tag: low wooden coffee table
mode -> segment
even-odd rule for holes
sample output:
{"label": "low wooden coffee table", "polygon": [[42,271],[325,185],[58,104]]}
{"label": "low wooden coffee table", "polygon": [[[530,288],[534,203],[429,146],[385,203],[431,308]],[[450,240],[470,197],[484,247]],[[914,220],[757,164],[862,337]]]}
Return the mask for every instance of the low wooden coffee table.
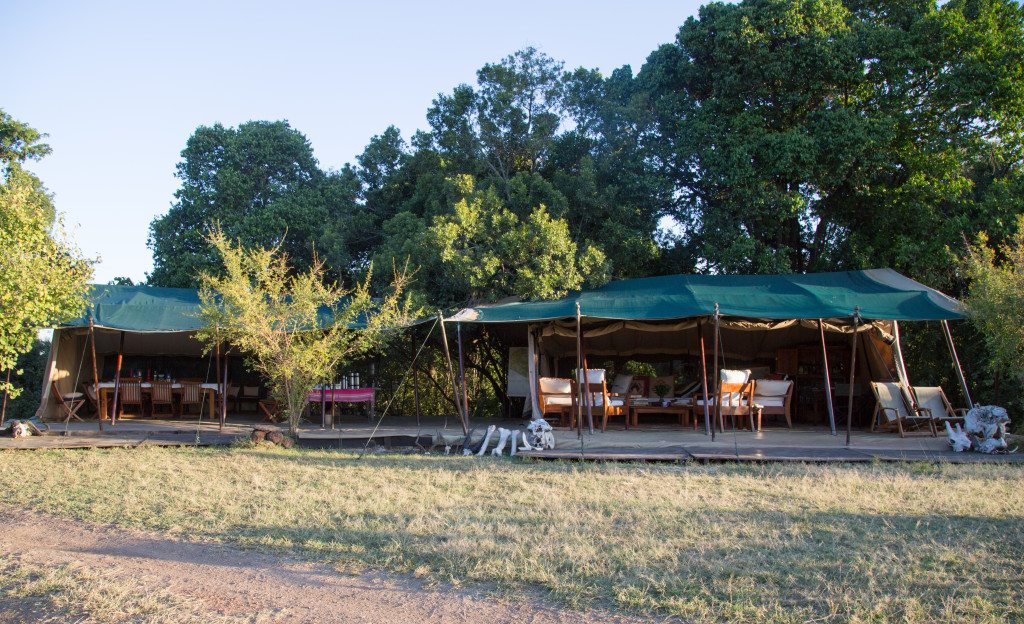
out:
{"label": "low wooden coffee table", "polygon": [[631,407],[631,412],[632,426],[638,426],[639,414],[678,414],[679,425],[686,425],[686,419],[691,420],[693,428],[696,429],[697,425],[696,419],[692,417],[692,407],[688,404],[676,404],[665,406],[660,404],[640,405],[635,405]]}

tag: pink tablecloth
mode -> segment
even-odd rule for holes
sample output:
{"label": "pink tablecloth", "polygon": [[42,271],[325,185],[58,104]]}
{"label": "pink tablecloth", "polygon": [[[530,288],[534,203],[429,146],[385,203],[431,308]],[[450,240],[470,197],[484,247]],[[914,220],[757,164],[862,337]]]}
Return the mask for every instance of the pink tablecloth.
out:
{"label": "pink tablecloth", "polygon": [[324,392],[323,400],[326,402],[350,402],[354,403],[359,402],[375,402],[375,388],[359,388],[357,389],[328,389],[324,391],[317,389],[310,391],[307,396],[307,401],[311,403],[321,403],[321,393]]}

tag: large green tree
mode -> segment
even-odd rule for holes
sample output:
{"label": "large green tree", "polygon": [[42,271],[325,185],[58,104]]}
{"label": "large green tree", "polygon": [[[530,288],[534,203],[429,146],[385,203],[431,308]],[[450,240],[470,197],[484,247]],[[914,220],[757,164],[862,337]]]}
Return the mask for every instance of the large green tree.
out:
{"label": "large green tree", "polygon": [[1005,233],[1023,198],[1000,191],[1021,173],[1020,131],[1024,122],[1024,33],[1021,7],[1011,0],[894,1],[804,0],[746,0],[737,4],[710,3],[680,29],[676,41],[653,52],[640,76],[659,124],[653,155],[674,183],[681,241],[695,269],[742,272],[801,271],[873,265],[889,265],[938,286],[947,286],[954,277],[953,263],[944,248],[981,229]]}
{"label": "large green tree", "polygon": [[85,295],[92,272],[92,265],[65,235],[48,194],[39,179],[21,167],[25,162],[40,158],[51,151],[42,141],[43,135],[0,110],[0,250],[0,332],[0,391],[16,397],[20,389],[7,381],[7,373],[16,370],[19,357],[32,349],[39,330],[81,313],[86,303]]}
{"label": "large green tree", "polygon": [[[283,121],[251,121],[230,129],[219,124],[198,128],[188,140],[176,173],[181,182],[171,209],[151,223],[149,245],[153,251],[154,267],[148,279],[154,285],[188,287],[198,286],[200,272],[211,270],[219,265],[217,254],[205,236],[212,221],[219,222],[225,234],[248,246],[281,246],[298,269],[310,267],[316,241],[328,234],[335,240],[344,240],[344,236],[329,231],[333,213],[350,210],[358,200],[359,186],[350,168],[331,174],[321,171],[306,137]],[[343,270],[350,258],[340,246],[326,255]]]}

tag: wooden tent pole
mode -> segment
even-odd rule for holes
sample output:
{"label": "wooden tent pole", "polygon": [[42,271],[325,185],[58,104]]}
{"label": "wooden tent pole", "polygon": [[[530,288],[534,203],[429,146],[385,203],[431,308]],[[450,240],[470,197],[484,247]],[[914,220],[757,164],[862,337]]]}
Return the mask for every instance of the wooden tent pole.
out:
{"label": "wooden tent pole", "polygon": [[98,429],[101,433],[104,430],[103,419],[105,415],[100,407],[101,402],[100,397],[99,379],[97,363],[96,348],[96,336],[94,324],[92,317],[90,315],[89,324],[92,367],[94,385],[94,389],[97,405],[97,411]]}
{"label": "wooden tent pole", "polygon": [[221,387],[221,394],[219,422],[219,430],[222,432],[226,423],[227,407],[228,371],[228,350],[224,349],[223,373],[221,377],[223,384]]}
{"label": "wooden tent pole", "polygon": [[448,344],[444,318],[442,313],[439,309],[438,314],[438,318],[441,331],[441,336],[444,348],[445,355],[452,383],[453,393],[453,398],[465,436],[469,436],[468,420],[463,410],[459,396],[459,390],[454,368]]}
{"label": "wooden tent pole", "polygon": [[456,323],[457,333],[458,365],[458,370],[462,396],[462,404],[468,422],[468,393],[465,375],[463,345],[461,330],[461,322]]}
{"label": "wooden tent pole", "polygon": [[708,378],[707,373],[705,344],[702,321],[698,320],[697,326],[700,345],[700,349],[702,378],[701,377],[704,403],[704,411],[705,431],[706,435],[712,435],[709,404]]}
{"label": "wooden tent pole", "polygon": [[592,408],[593,398],[593,394],[590,389],[588,359],[587,361],[585,337],[582,331],[580,333],[580,343],[584,381],[585,390],[584,397],[584,403],[586,407],[589,434],[593,435],[594,429]]}
{"label": "wooden tent pole", "polygon": [[321,427],[325,429],[326,427],[326,396],[327,384],[326,379],[321,379],[321,398],[320,402],[322,422]]}
{"label": "wooden tent pole", "polygon": [[577,365],[574,372],[577,398],[577,430],[578,438],[582,438],[583,404],[583,394],[579,380],[579,374],[582,369],[582,351],[581,314],[579,302],[577,300],[576,305],[576,361]]}
{"label": "wooden tent pole", "polygon": [[713,366],[715,385],[715,393],[714,414],[715,418],[711,428],[712,434],[712,441],[715,441],[715,430],[717,426],[721,426],[724,434],[724,428],[721,416],[721,385],[718,360],[720,336],[720,321],[719,306],[717,302],[714,305],[714,334],[713,354],[714,362]]}
{"label": "wooden tent pole", "polygon": [[853,326],[851,352],[849,392],[847,413],[846,432],[846,445],[849,446],[851,441],[852,418],[854,401],[854,388],[856,377],[856,358],[858,334],[858,327],[860,323],[860,317],[859,306],[854,308],[853,321]]}
{"label": "wooden tent pole", "polygon": [[831,385],[829,366],[823,320],[819,318],[818,321],[822,350],[822,355],[824,378],[824,388],[831,435],[836,436],[837,434]]}
{"label": "wooden tent pole", "polygon": [[419,389],[418,359],[417,355],[415,331],[410,331],[411,366],[413,375],[413,393],[416,421],[417,427],[421,427],[421,409]]}
{"label": "wooden tent pole", "polygon": [[[217,391],[221,394],[226,394],[227,390],[226,385],[221,383],[221,343],[218,339],[215,346],[215,352],[214,373],[215,377],[214,382],[216,385]],[[210,414],[211,419],[214,414]],[[184,408],[182,408],[182,413],[184,412]]]}
{"label": "wooden tent pole", "polygon": [[[11,370],[9,367],[6,372],[6,383],[2,402],[2,406],[0,406],[0,428],[4,424],[6,415],[6,408],[8,400],[8,388],[10,384]],[[102,424],[101,429],[102,431]]]}
{"label": "wooden tent pole", "polygon": [[948,321],[942,319],[941,324],[948,349],[964,395],[968,408],[972,408],[974,406],[960,361],[958,357],[949,326]]}
{"label": "wooden tent pole", "polygon": [[111,409],[111,426],[116,425],[117,419],[117,411],[119,396],[119,390],[125,338],[125,332],[121,330],[118,352],[116,361],[116,365],[114,385],[114,390]]}

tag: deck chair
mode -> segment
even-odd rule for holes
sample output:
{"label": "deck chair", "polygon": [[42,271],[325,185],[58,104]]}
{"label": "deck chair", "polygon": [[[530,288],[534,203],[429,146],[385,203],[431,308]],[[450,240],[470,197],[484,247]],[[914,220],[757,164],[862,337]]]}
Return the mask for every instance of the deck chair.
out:
{"label": "deck chair", "polygon": [[[180,394],[178,410],[178,414],[183,417],[186,411],[189,406],[198,406],[201,414],[204,403],[204,393],[201,383],[195,382],[182,382],[180,390]],[[213,414],[206,414],[207,417],[212,418]]]}
{"label": "deck chair", "polygon": [[[605,432],[609,418],[623,416],[626,430],[630,426],[630,400],[628,394],[616,393],[609,392],[606,379],[606,371],[602,369],[587,369],[587,384],[583,384],[583,371],[579,373],[580,383],[583,387],[583,391],[589,393],[591,414],[601,418],[601,431]],[[577,396],[574,383],[573,396]],[[586,404],[583,405],[583,414],[586,409]]]}
{"label": "deck chair", "polygon": [[169,381],[153,381],[151,384],[150,397],[150,414],[154,416],[156,415],[158,407],[167,407],[169,415],[174,415],[174,400],[173,383]]}
{"label": "deck chair", "polygon": [[871,382],[870,386],[876,399],[876,405],[872,416],[870,430],[881,429],[898,431],[901,438],[906,436],[906,424],[916,428],[924,423],[933,437],[938,435],[934,420],[930,413],[913,409],[913,403],[907,396],[901,384],[894,382]]}
{"label": "deck chair", "polygon": [[538,379],[538,404],[543,418],[552,415],[557,416],[560,426],[571,426],[573,398],[572,380],[564,378],[542,377]]}
{"label": "deck chair", "polygon": [[[725,430],[725,416],[732,416],[733,428],[736,428],[738,416],[749,419],[750,429],[754,430],[753,409],[752,410],[754,384],[750,379],[750,370],[739,370],[721,369],[720,374],[720,381],[718,395],[709,397],[708,406],[714,413],[716,403],[720,403],[718,428],[721,432]],[[702,392],[692,395],[691,400],[695,415],[703,410],[705,404]],[[713,387],[710,391],[714,393]]]}
{"label": "deck chair", "polygon": [[51,395],[58,405],[65,424],[68,424],[72,418],[80,421],[84,420],[78,415],[78,412],[86,402],[83,393],[75,392],[62,394],[58,388],[55,380],[51,384]]}
{"label": "deck chair", "polygon": [[235,412],[242,413],[241,406],[244,403],[249,403],[256,406],[258,414],[258,405],[261,399],[261,390],[260,386],[247,386],[243,385],[239,393],[235,398]]}
{"label": "deck chair", "polygon": [[954,408],[941,387],[914,386],[913,390],[916,397],[919,410],[929,415],[938,423],[947,421],[952,424],[963,423],[968,408]]}

